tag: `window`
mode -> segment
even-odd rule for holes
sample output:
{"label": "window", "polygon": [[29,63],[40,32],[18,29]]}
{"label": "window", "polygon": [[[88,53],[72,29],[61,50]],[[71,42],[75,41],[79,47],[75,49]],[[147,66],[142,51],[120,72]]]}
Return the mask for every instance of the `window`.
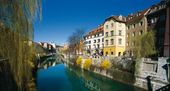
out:
{"label": "window", "polygon": [[133,23],[132,28],[135,28],[135,24],[134,25]]}
{"label": "window", "polygon": [[119,36],[123,35],[122,34],[122,30],[119,30]]}
{"label": "window", "polygon": [[122,39],[120,38],[118,40],[120,46],[122,43]]}
{"label": "window", "polygon": [[106,46],[108,46],[108,40],[106,40]]}
{"label": "window", "polygon": [[91,44],[91,41],[89,41],[89,44]]}
{"label": "window", "polygon": [[113,52],[111,52],[111,55],[113,55]]}
{"label": "window", "polygon": [[106,52],[106,55],[108,55],[108,52]]}
{"label": "window", "polygon": [[108,37],[108,32],[104,33],[106,34],[106,37]]}
{"label": "window", "polygon": [[118,56],[121,56],[121,52],[118,52]]}
{"label": "window", "polygon": [[115,24],[111,23],[111,27],[115,26],[113,25]]}
{"label": "window", "polygon": [[128,31],[130,29],[130,25],[128,25]]}
{"label": "window", "polygon": [[96,43],[96,40],[94,40],[94,43]]}
{"label": "window", "polygon": [[106,25],[106,29],[108,29],[108,25]]}
{"label": "window", "polygon": [[100,41],[100,39],[98,39],[98,44]]}
{"label": "window", "polygon": [[[160,21],[165,21],[166,19],[165,15],[161,15],[160,17]],[[155,22],[156,22],[156,21],[155,20]]]}
{"label": "window", "polygon": [[100,48],[100,46],[101,45],[97,44],[97,48]]}
{"label": "window", "polygon": [[115,35],[114,34],[114,31],[111,31],[111,36]]}
{"label": "window", "polygon": [[140,22],[140,26],[143,26],[143,22]]}
{"label": "window", "polygon": [[129,42],[127,42],[127,46],[129,46]]}
{"label": "window", "polygon": [[102,38],[102,42],[104,42],[104,38]]}
{"label": "window", "polygon": [[151,19],[151,23],[154,23],[154,19]]}
{"label": "window", "polygon": [[139,35],[142,35],[143,33],[142,29],[141,31],[140,29]]}
{"label": "window", "polygon": [[94,45],[94,48],[96,48],[96,45]]}
{"label": "window", "polygon": [[110,43],[111,42],[110,44],[113,45],[114,43],[114,39],[111,39]]}
{"label": "window", "polygon": [[133,38],[135,36],[135,32],[133,32],[132,34]]}
{"label": "window", "polygon": [[91,46],[89,44],[89,49],[91,49]]}
{"label": "window", "polygon": [[127,33],[127,37],[129,37],[129,33]]}

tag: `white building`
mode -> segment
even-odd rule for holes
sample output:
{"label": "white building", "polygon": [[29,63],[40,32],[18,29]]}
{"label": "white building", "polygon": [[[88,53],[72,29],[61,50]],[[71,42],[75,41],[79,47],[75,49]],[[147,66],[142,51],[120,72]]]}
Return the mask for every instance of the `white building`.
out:
{"label": "white building", "polygon": [[103,31],[104,33],[103,29],[103,26],[99,26],[99,27],[88,33],[85,37],[85,48],[86,52],[90,54],[99,53],[103,52],[104,42],[104,36]]}

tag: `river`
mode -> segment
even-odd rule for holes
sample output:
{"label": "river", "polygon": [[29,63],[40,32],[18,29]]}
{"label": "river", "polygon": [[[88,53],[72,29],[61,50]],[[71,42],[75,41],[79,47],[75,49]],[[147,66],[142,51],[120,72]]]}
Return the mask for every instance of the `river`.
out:
{"label": "river", "polygon": [[38,70],[37,81],[37,90],[40,91],[142,91],[142,90],[136,87],[122,83],[118,82],[119,81],[114,81],[108,78],[95,74],[91,72],[81,70],[76,68],[72,68],[68,67],[63,64],[59,64],[55,66],[47,69],[42,69]]}

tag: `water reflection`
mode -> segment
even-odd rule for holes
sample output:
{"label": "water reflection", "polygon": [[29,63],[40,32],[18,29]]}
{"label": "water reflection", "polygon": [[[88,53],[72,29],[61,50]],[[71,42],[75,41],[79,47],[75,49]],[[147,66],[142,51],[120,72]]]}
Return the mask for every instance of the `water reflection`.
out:
{"label": "water reflection", "polygon": [[105,77],[100,76],[93,73],[81,70],[79,68],[73,67],[67,67],[62,64],[60,64],[54,67],[51,67],[45,70],[41,69],[38,71],[38,75],[37,82],[38,88],[37,86],[38,91],[139,91],[141,90],[135,87],[131,86],[115,81],[109,79]]}
{"label": "water reflection", "polygon": [[100,76],[100,75],[95,74],[91,72],[86,72],[88,71],[81,70],[75,67],[69,67],[68,70],[65,70],[68,75],[73,74],[74,74],[74,77],[76,74],[77,79],[78,79],[82,82],[80,82],[83,87],[84,87],[91,91],[141,91],[143,90],[129,85],[125,84],[115,81],[112,80],[108,78]]}

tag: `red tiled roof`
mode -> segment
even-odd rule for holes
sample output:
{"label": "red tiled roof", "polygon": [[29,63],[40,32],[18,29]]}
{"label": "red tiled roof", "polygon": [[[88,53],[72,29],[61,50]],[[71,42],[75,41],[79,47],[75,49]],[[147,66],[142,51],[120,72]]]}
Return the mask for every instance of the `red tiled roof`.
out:
{"label": "red tiled roof", "polygon": [[[140,21],[148,11],[150,9],[145,9],[145,10],[138,12],[137,13],[128,15],[126,18],[127,21],[125,22],[128,24],[132,24]],[[129,18],[130,18],[130,19],[129,20]]]}
{"label": "red tiled roof", "polygon": [[89,32],[86,36],[87,38],[87,36],[91,36],[96,34],[104,32],[103,27],[103,25],[100,26],[93,30]]}

